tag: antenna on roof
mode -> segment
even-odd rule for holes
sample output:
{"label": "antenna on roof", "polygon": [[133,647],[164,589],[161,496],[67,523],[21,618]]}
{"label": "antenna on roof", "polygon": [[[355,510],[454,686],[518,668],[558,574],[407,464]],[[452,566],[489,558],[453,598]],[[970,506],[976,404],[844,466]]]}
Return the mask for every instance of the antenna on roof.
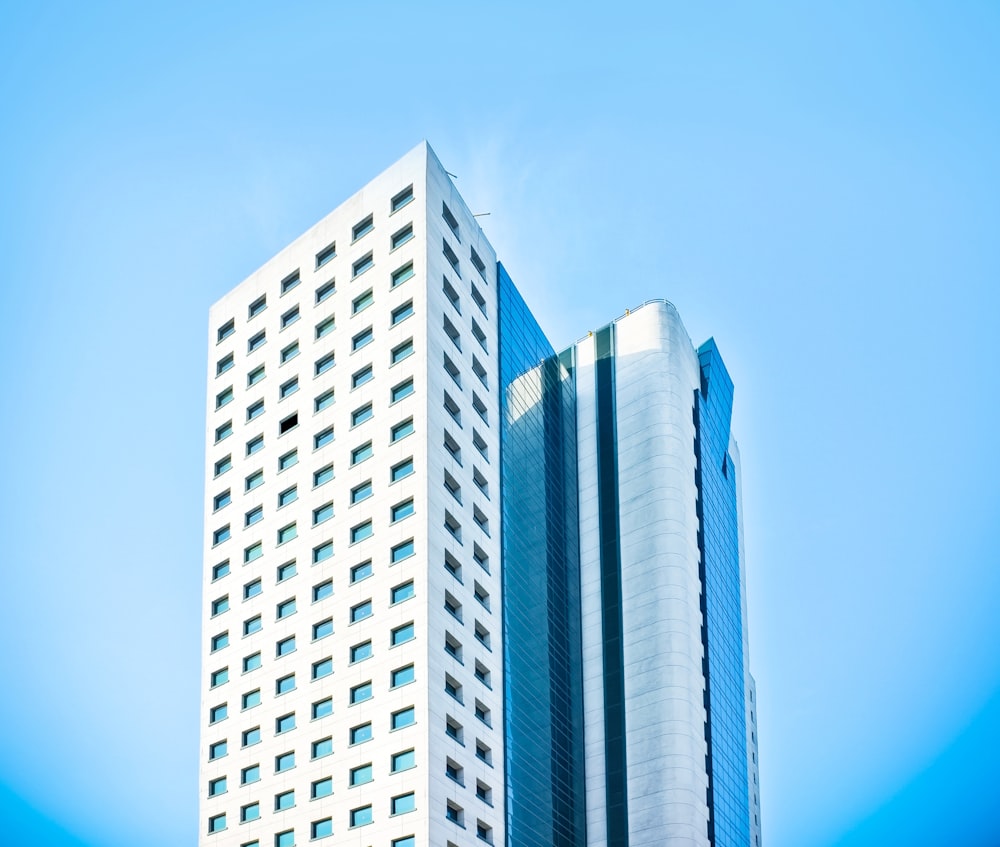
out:
{"label": "antenna on roof", "polygon": [[492,213],[488,212],[485,212],[487,213],[474,213],[473,216],[474,217],[488,216]]}
{"label": "antenna on roof", "polygon": [[447,175],[454,179],[458,179],[457,175],[447,171],[445,171]]}

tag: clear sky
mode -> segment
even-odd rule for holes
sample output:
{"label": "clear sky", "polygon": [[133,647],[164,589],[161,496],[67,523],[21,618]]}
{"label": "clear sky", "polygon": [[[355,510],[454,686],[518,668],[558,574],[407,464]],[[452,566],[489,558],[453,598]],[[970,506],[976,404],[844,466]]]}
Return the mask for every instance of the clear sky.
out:
{"label": "clear sky", "polygon": [[197,839],[200,569],[207,306],[424,137],[429,140],[474,211],[556,347],[651,297],[676,303],[696,344],[713,334],[736,384],[735,423],[743,458],[752,665],[758,681],[763,824],[766,847],[996,847],[1000,842],[1000,545],[1000,461],[997,448],[1000,347],[1000,5],[994,2],[680,3],[250,3],[7,3],[0,15],[0,445],[0,844],[66,847],[184,847]]}

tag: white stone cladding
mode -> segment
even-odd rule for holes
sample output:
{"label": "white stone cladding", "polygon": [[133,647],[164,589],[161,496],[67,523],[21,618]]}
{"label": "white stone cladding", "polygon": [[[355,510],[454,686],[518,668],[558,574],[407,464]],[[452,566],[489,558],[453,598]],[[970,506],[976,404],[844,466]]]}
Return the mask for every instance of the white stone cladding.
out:
{"label": "white stone cladding", "polygon": [[[416,846],[479,843],[477,828],[499,845],[504,838],[500,585],[496,255],[429,147],[423,142],[222,298],[210,310],[206,453],[199,845],[273,847],[279,834],[293,831],[295,845],[311,843],[318,824],[318,843],[387,847],[412,835]],[[413,749],[414,767],[391,773],[392,756]],[[392,799],[413,792],[415,810],[392,815]],[[372,763],[372,780],[350,787],[351,770]],[[462,662],[444,651],[446,630],[462,643]],[[371,680],[372,698],[350,705],[351,690]],[[393,730],[392,715],[413,706],[415,722]],[[414,681],[390,688],[391,674],[412,665]],[[446,714],[462,725],[463,745],[446,735]],[[392,646],[391,632],[413,622],[413,638]],[[371,805],[372,823],[351,827],[352,813]],[[390,551],[412,539],[414,554],[392,563]],[[461,685],[463,704],[445,693],[445,674]],[[370,657],[351,663],[351,648],[371,641]],[[370,722],[371,739],[351,744],[351,731]],[[413,433],[392,441],[393,427],[412,418]],[[371,496],[352,504],[352,491],[371,479]],[[412,515],[392,521],[393,508],[413,499]],[[312,799],[313,785],[332,778],[332,793]],[[414,473],[392,480],[393,469],[412,458]],[[461,543],[445,527],[446,510],[461,527]],[[393,591],[413,581],[413,596],[393,602]],[[371,600],[371,614],[352,623],[352,610]],[[445,817],[449,801],[462,809],[460,826]],[[352,453],[370,441],[371,456],[352,465]],[[313,707],[331,697],[332,713],[313,718]],[[278,757],[294,751],[294,766],[276,772]],[[352,569],[370,560],[372,573],[352,581]],[[445,470],[461,490],[461,503],[445,487]],[[295,727],[279,733],[277,719],[294,713]],[[291,807],[277,810],[277,796],[295,791]],[[446,550],[461,567],[460,578],[445,568]],[[257,764],[260,776],[243,786],[240,775]],[[442,202],[449,206],[459,235],[442,219]],[[447,239],[459,264],[457,273],[442,251]],[[461,452],[461,462],[445,446],[446,429]],[[278,694],[277,684],[293,673],[294,689]],[[457,780],[446,776],[446,758],[462,769]],[[296,647],[280,657],[278,645],[294,635]],[[333,632],[314,639],[314,627],[328,621]],[[260,666],[243,672],[244,660],[260,653]],[[447,390],[462,426],[443,407]],[[257,818],[240,822],[252,803],[260,803]],[[211,759],[212,746],[224,741],[226,752]],[[462,620],[446,611],[446,591]],[[444,369],[446,353],[461,385]],[[392,398],[412,378],[413,392]],[[482,274],[473,264],[472,251],[482,259]],[[458,307],[443,289],[448,278]],[[215,571],[227,559],[228,574]],[[414,199],[401,202],[411,185]]]}

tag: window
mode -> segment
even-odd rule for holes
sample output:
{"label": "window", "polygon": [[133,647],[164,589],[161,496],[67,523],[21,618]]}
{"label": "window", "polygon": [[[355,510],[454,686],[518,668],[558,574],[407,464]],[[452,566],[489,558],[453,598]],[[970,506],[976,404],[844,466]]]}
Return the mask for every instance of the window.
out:
{"label": "window", "polygon": [[260,651],[242,658],[242,668],[244,673],[248,673],[261,667],[262,660]]}
{"label": "window", "polygon": [[372,575],[373,572],[371,560],[367,560],[351,568],[350,577],[351,584],[356,583]]}
{"label": "window", "polygon": [[351,416],[352,426],[357,426],[365,422],[373,417],[373,408],[371,402],[353,411]]}
{"label": "window", "polygon": [[353,705],[371,699],[372,695],[372,683],[369,681],[353,687],[350,689],[350,703]]}
{"label": "window", "polygon": [[391,250],[394,250],[402,246],[414,237],[413,225],[409,224],[402,228],[392,235],[391,240]]}
{"label": "window", "polygon": [[228,559],[219,563],[213,567],[212,576],[213,581],[221,578],[229,574],[230,570],[230,564]]}
{"label": "window", "polygon": [[482,702],[477,699],[475,702],[475,714],[478,719],[488,726],[492,725],[491,724],[490,710]]}
{"label": "window", "polygon": [[216,410],[224,406],[233,400],[234,394],[232,386],[231,386],[216,395]]}
{"label": "window", "polygon": [[213,532],[213,545],[217,545],[227,540],[231,537],[230,525],[228,524]]}
{"label": "window", "polygon": [[484,280],[486,280],[485,271],[487,267],[474,248],[470,248],[470,258],[473,264]]}
{"label": "window", "polygon": [[372,496],[372,480],[367,479],[356,487],[351,489],[351,504],[358,503]]}
{"label": "window", "polygon": [[391,842],[391,847],[415,847],[416,841],[414,836],[407,836],[403,838],[396,839]]}
{"label": "window", "polygon": [[314,371],[316,377],[328,371],[335,365],[335,354],[331,352],[316,361]]}
{"label": "window", "polygon": [[370,289],[365,292],[354,299],[352,303],[352,314],[356,314],[371,306],[374,302],[374,297],[372,289]]}
{"label": "window", "polygon": [[461,389],[461,374],[459,369],[447,354],[448,353],[444,353],[443,358],[444,368],[456,385]]}
{"label": "window", "polygon": [[280,811],[289,809],[295,806],[294,797],[294,790],[291,790],[275,795],[275,811]]}
{"label": "window", "polygon": [[490,572],[489,565],[489,558],[485,552],[478,546],[480,545],[474,543],[473,548],[473,558],[484,571],[488,573]]}
{"label": "window", "polygon": [[491,677],[490,672],[482,663],[476,660],[474,668],[474,672],[477,679],[487,687],[491,687],[490,681]]}
{"label": "window", "polygon": [[260,615],[257,615],[244,621],[243,628],[243,635],[247,636],[262,630],[262,620]]}
{"label": "window", "polygon": [[229,644],[229,637],[228,630],[212,637],[211,642],[211,652],[215,652],[228,646]]}
{"label": "window", "polygon": [[356,465],[372,456],[373,452],[372,444],[370,441],[353,449],[351,453],[351,465]]}
{"label": "window", "polygon": [[446,632],[444,646],[445,651],[459,662],[462,663],[462,644],[450,633]]}
{"label": "window", "polygon": [[448,471],[444,471],[444,486],[455,500],[460,504],[462,503],[461,488],[457,481]]}
{"label": "window", "polygon": [[373,612],[372,601],[369,599],[352,607],[350,611],[350,622],[353,623],[360,621],[372,616]]}
{"label": "window", "polygon": [[250,766],[246,767],[241,770],[241,784],[243,785],[255,783],[260,780],[260,767],[258,763]]}
{"label": "window", "polygon": [[412,792],[398,796],[391,798],[391,815],[397,815],[415,811],[415,794]]}
{"label": "window", "polygon": [[333,547],[332,540],[318,546],[313,549],[313,564],[317,564],[332,557],[333,553]]}
{"label": "window", "polygon": [[462,529],[461,525],[455,517],[450,512],[446,511],[444,525],[450,534],[460,543],[462,542]]}
{"label": "window", "polygon": [[350,647],[350,660],[351,664],[368,659],[372,656],[372,643],[370,640]]}
{"label": "window", "polygon": [[327,598],[333,595],[333,585],[332,580],[327,580],[314,586],[312,590],[312,596],[313,602],[317,602]]}
{"label": "window", "polygon": [[478,489],[489,499],[489,490],[488,481],[484,475],[480,472],[478,468],[474,467],[473,470],[473,480]]}
{"label": "window", "polygon": [[355,389],[365,384],[373,378],[373,369],[371,365],[369,365],[352,375],[352,389]]}
{"label": "window", "polygon": [[225,356],[218,361],[216,375],[218,376],[224,373],[233,367],[234,363],[234,356],[230,353]]}
{"label": "window", "polygon": [[463,729],[462,725],[449,715],[446,718],[445,728],[446,734],[464,746],[463,737]]}
{"label": "window", "polygon": [[370,252],[353,263],[352,269],[353,277],[356,278],[373,267],[374,263],[373,258],[373,254]]}
{"label": "window", "polygon": [[488,423],[487,418],[487,407],[480,397],[473,391],[473,406],[476,411],[483,420],[483,421]]}
{"label": "window", "polygon": [[486,303],[485,299],[476,286],[472,283],[471,290],[473,299],[483,314],[487,315]]}
{"label": "window", "polygon": [[391,716],[391,730],[400,729],[415,723],[415,708],[411,706],[393,713]]}
{"label": "window", "polygon": [[390,444],[398,441],[414,432],[413,418],[409,418],[393,426],[391,431]]}
{"label": "window", "polygon": [[313,719],[318,719],[329,715],[333,713],[332,698],[326,698],[312,704],[312,708],[311,711]]}
{"label": "window", "polygon": [[446,203],[442,203],[442,216],[445,221],[455,236],[458,241],[460,241],[459,227],[457,220],[449,208]]}
{"label": "window", "polygon": [[332,658],[328,657],[324,659],[313,663],[311,672],[313,681],[333,674],[333,665]]}
{"label": "window", "polygon": [[372,327],[369,327],[364,330],[353,337],[352,342],[352,351],[356,351],[366,346],[373,341],[373,331]]}
{"label": "window", "polygon": [[410,516],[414,513],[414,502],[412,498],[408,500],[395,505],[391,509],[391,522],[395,523]]}
{"label": "window", "polygon": [[459,259],[445,239],[443,241],[443,253],[456,275],[461,279],[461,274],[459,266]]}
{"label": "window", "polygon": [[216,428],[215,433],[215,442],[217,443],[233,434],[232,420],[230,420]]}
{"label": "window", "polygon": [[391,468],[390,475],[391,482],[396,482],[413,474],[414,470],[413,459],[410,457]]}
{"label": "window", "polygon": [[293,597],[276,605],[276,619],[279,620],[290,616],[296,612],[296,598]]}
{"label": "window", "polygon": [[401,752],[392,755],[391,760],[391,772],[394,773],[412,768],[416,766],[415,757],[415,751],[413,749]]}
{"label": "window", "polygon": [[280,356],[280,361],[282,365],[299,355],[300,350],[299,343],[296,341],[282,349]]}
{"label": "window", "polygon": [[415,670],[413,664],[391,671],[390,678],[390,688],[396,688],[414,682],[415,678]]}
{"label": "window", "polygon": [[293,750],[279,755],[275,757],[275,772],[278,773],[292,769],[295,765],[295,754]]}
{"label": "window", "polygon": [[460,683],[448,674],[446,674],[445,681],[445,692],[455,699],[458,703],[463,703],[462,691],[462,687]]}
{"label": "window", "polygon": [[393,387],[391,390],[390,402],[395,403],[414,393],[414,383],[412,378],[411,378]]}
{"label": "window", "polygon": [[316,263],[315,266],[317,269],[323,266],[333,259],[336,255],[335,242],[327,246],[317,253],[315,259]]}
{"label": "window", "polygon": [[472,321],[472,332],[475,337],[484,351],[487,350],[487,337],[485,333],[474,318]]}
{"label": "window", "polygon": [[477,430],[473,429],[473,444],[488,462],[488,448],[487,444]]}
{"label": "window", "polygon": [[370,763],[350,769],[349,784],[351,787],[368,783],[373,780],[373,769]]}
{"label": "window", "polygon": [[334,439],[334,431],[333,427],[328,427],[314,436],[314,449],[319,449],[331,443]]}
{"label": "window", "polygon": [[263,435],[259,435],[247,441],[246,446],[246,455],[249,456],[261,450],[264,445],[264,440]]}
{"label": "window", "polygon": [[333,517],[334,512],[332,501],[313,510],[313,526],[317,525],[326,521]]}
{"label": "window", "polygon": [[391,288],[395,288],[396,286],[400,285],[414,276],[413,263],[409,261],[391,274]]}
{"label": "window", "polygon": [[231,319],[223,324],[217,331],[217,343],[221,342],[235,332],[235,323],[234,319]]}
{"label": "window", "polygon": [[223,813],[209,818],[208,825],[208,833],[210,834],[222,831],[226,829],[226,814]]}
{"label": "window", "polygon": [[446,804],[446,816],[448,820],[460,826],[464,826],[464,809],[449,799]]}
{"label": "window", "polygon": [[329,407],[334,403],[335,395],[334,389],[331,389],[316,397],[314,401],[314,411],[318,413]]}
{"label": "window", "polygon": [[241,742],[243,747],[253,746],[261,741],[261,732],[259,726],[247,730],[242,733]]}
{"label": "window", "polygon": [[293,486],[279,493],[278,498],[278,508],[285,506],[297,500],[297,486]]}
{"label": "window", "polygon": [[459,427],[462,427],[461,416],[461,411],[459,406],[449,394],[446,390],[444,393],[444,407],[449,414]]}
{"label": "window", "polygon": [[412,201],[414,197],[412,184],[392,198],[390,203],[391,213],[398,211]]}
{"label": "window", "polygon": [[391,326],[396,326],[404,320],[414,314],[412,301],[408,301],[395,309],[391,314]]}
{"label": "window", "polygon": [[487,649],[491,649],[490,642],[490,632],[477,620],[475,623],[475,636]]}
{"label": "window", "polygon": [[392,548],[391,553],[391,563],[395,564],[415,554],[415,547],[413,539],[410,539]]}
{"label": "window", "polygon": [[391,364],[396,364],[412,355],[414,350],[412,337],[391,350]]}
{"label": "window", "polygon": [[391,631],[390,642],[391,646],[395,646],[402,644],[415,638],[415,627],[413,621],[396,628]]}
{"label": "window", "polygon": [[297,527],[295,523],[292,523],[278,530],[277,537],[277,542],[279,545],[287,542],[297,537]]}
{"label": "window", "polygon": [[291,290],[299,284],[300,280],[300,272],[297,270],[283,279],[280,284],[281,295],[284,294]]}
{"label": "window", "polygon": [[264,476],[262,471],[259,470],[247,476],[245,482],[245,490],[250,491],[263,484]]}
{"label": "window", "polygon": [[227,595],[213,601],[211,607],[212,615],[215,616],[229,610],[229,599]]}
{"label": "window", "polygon": [[291,713],[277,718],[275,724],[275,733],[278,734],[295,729],[295,713]]}
{"label": "window", "polygon": [[460,622],[462,621],[462,605],[450,592],[446,591],[444,598],[444,609],[456,619]]}
{"label": "window", "polygon": [[335,320],[334,316],[330,316],[316,325],[315,332],[315,337],[317,340],[325,336],[334,330],[335,326]]}
{"label": "window", "polygon": [[474,505],[473,512],[474,521],[487,536],[490,532],[489,527],[489,522],[487,517],[478,506]]}
{"label": "window", "polygon": [[266,308],[266,295],[263,295],[252,303],[251,304],[248,309],[248,319],[252,319],[262,313]]}
{"label": "window", "polygon": [[228,471],[232,466],[231,455],[227,455],[215,463],[214,468],[215,475],[216,477]]}
{"label": "window", "polygon": [[331,280],[316,289],[315,298],[316,305],[322,302],[325,300],[335,292],[335,280]]}
{"label": "window", "polygon": [[491,749],[480,740],[477,738],[476,745],[476,757],[483,761],[487,764],[492,765],[492,754]]}
{"label": "window", "polygon": [[455,347],[460,351],[462,350],[460,333],[447,316],[444,316],[443,321],[443,328]]}
{"label": "window", "polygon": [[262,584],[259,578],[245,584],[243,593],[244,597],[244,600],[252,598],[262,593]]}
{"label": "window", "polygon": [[245,513],[245,526],[250,526],[262,520],[263,518],[263,506],[258,506]]}
{"label": "window", "polygon": [[228,667],[213,671],[210,676],[210,685],[212,688],[217,687],[228,682]]}
{"label": "window", "polygon": [[292,450],[278,458],[278,466],[279,472],[287,469],[298,463],[297,450]]}
{"label": "window", "polygon": [[251,404],[247,407],[247,420],[248,422],[263,414],[265,407],[263,398]]}
{"label": "window", "polygon": [[409,580],[392,588],[390,594],[390,601],[392,605],[398,604],[415,596],[414,585],[413,581]]}
{"label": "window", "polygon": [[461,313],[461,308],[459,294],[450,283],[446,277],[443,277],[443,291],[451,304],[460,315]]}
{"label": "window", "polygon": [[215,760],[223,757],[227,755],[227,740],[221,740],[223,741],[216,742],[210,745],[209,750],[209,761]]}
{"label": "window", "polygon": [[371,824],[373,820],[372,805],[368,805],[350,811],[350,827],[356,827]]}
{"label": "window", "polygon": [[333,479],[334,475],[333,468],[332,464],[324,467],[313,473],[313,484],[315,488]]}
{"label": "window", "polygon": [[261,704],[261,692],[259,688],[254,690],[243,694],[241,700],[241,709],[245,711]]}
{"label": "window", "polygon": [[332,778],[329,777],[314,781],[311,785],[311,798],[316,799],[332,795],[333,789]]}
{"label": "window", "polygon": [[266,331],[261,331],[250,338],[248,342],[248,353],[251,353],[263,346],[266,342]]}
{"label": "window", "polygon": [[276,834],[274,842],[275,847],[294,847],[295,843],[294,838],[294,830],[288,830]]}
{"label": "window", "polygon": [[450,779],[464,786],[463,770],[465,770],[450,758],[446,759],[446,776]]}
{"label": "window", "polygon": [[352,528],[350,532],[350,539],[352,544],[362,541],[372,536],[373,532],[373,525],[371,520],[362,523]]}
{"label": "window", "polygon": [[313,625],[312,632],[312,637],[314,641],[319,640],[333,633],[333,627],[332,618],[328,618]]}
{"label": "window", "polygon": [[473,354],[473,362],[472,366],[474,372],[484,387],[488,387],[487,371],[480,361]]}
{"label": "window", "polygon": [[352,232],[352,237],[355,242],[370,232],[374,229],[373,219],[373,215],[369,215],[354,226]]}
{"label": "window", "polygon": [[474,594],[475,598],[485,609],[490,610],[490,605],[489,594],[487,590],[476,581],[474,583]]}
{"label": "window", "polygon": [[310,823],[310,833],[313,840],[330,836],[334,833],[333,832],[332,818],[326,818]]}
{"label": "window", "polygon": [[372,725],[370,722],[351,728],[349,737],[352,745],[366,742],[372,739]]}
{"label": "window", "polygon": [[477,837],[486,842],[492,844],[493,842],[493,832],[492,828],[481,820],[477,820]]}
{"label": "window", "polygon": [[295,675],[293,674],[277,679],[275,685],[275,694],[280,695],[294,691],[296,687]]}

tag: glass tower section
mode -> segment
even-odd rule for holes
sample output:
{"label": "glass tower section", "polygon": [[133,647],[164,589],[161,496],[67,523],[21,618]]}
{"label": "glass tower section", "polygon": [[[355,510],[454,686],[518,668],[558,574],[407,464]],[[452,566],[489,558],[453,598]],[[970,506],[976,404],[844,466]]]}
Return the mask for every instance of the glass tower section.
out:
{"label": "glass tower section", "polygon": [[519,847],[582,847],[586,845],[584,795],[582,662],[580,624],[575,398],[572,373],[572,350],[557,357],[502,265],[498,266],[500,379],[503,401],[501,444],[504,656],[507,843]]}

